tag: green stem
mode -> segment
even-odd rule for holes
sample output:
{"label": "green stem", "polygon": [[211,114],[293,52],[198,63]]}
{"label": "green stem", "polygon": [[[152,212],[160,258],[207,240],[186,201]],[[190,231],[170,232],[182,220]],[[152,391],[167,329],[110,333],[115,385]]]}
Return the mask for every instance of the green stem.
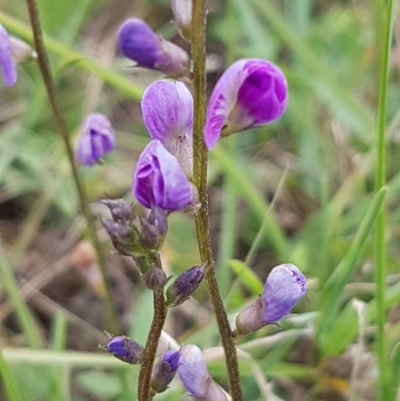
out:
{"label": "green stem", "polygon": [[56,97],[55,85],[52,76],[49,62],[43,39],[38,9],[36,0],[27,0],[28,10],[32,28],[39,66],[59,132],[62,137],[68,157],[77,191],[79,196],[80,206],[87,223],[88,231],[93,245],[96,251],[105,289],[105,295],[106,313],[109,329],[113,332],[118,332],[118,326],[115,314],[108,282],[106,279],[106,261],[99,241],[96,232],[95,224],[91,217],[89,210],[86,192],[77,169],[71,143],[68,132],[67,126]]}
{"label": "green stem", "polygon": [[167,310],[165,303],[163,290],[155,290],[153,294],[154,310],[153,321],[152,321],[145,347],[143,360],[140,369],[138,383],[138,401],[151,401],[154,395],[151,390],[150,383],[151,375],[154,362],[156,355],[157,348],[162,331],[167,315]]}
{"label": "green stem", "polygon": [[[385,205],[383,205],[377,217],[376,232],[376,270],[375,274],[376,286],[377,330],[376,341],[377,339],[377,353],[379,370],[378,393],[378,399],[382,401],[389,400],[389,392],[387,350],[387,344],[385,336],[385,320],[386,310],[385,306],[386,272],[386,243],[385,232],[386,214]],[[382,37],[380,65],[379,95],[378,112],[377,142],[376,151],[375,190],[377,191],[385,185],[386,181],[386,147],[385,143],[386,121],[387,97],[387,91],[389,71],[390,49],[392,37],[392,31],[394,12],[394,0],[387,0],[386,5],[384,24],[384,33]]]}
{"label": "green stem", "polygon": [[209,267],[205,276],[206,284],[217,322],[225,355],[230,392],[233,401],[243,401],[235,342],[232,334],[227,315],[220,294],[215,273],[215,265],[212,251],[208,216],[207,171],[208,152],[203,141],[203,129],[205,121],[206,107],[205,43],[206,19],[205,0],[193,0],[192,31],[196,33],[192,38],[192,56],[194,73],[193,77],[194,93],[194,119],[193,134],[194,138],[193,147],[193,172],[194,182],[199,192],[199,200],[202,206],[195,217],[196,231],[201,260]]}

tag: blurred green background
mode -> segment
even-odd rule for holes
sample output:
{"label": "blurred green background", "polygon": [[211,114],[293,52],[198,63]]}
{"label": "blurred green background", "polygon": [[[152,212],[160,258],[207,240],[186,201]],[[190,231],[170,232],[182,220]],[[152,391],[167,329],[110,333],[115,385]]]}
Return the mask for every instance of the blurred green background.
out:
{"label": "blurred green background", "polygon": [[[376,350],[376,321],[385,318],[385,348],[387,400],[400,398],[400,240],[399,107],[400,31],[396,12],[391,53],[386,129],[388,192],[374,190],[377,140],[376,130],[379,105],[379,69],[383,39],[383,1],[269,0],[209,0],[207,55],[209,92],[226,67],[240,57],[268,58],[283,69],[289,82],[290,100],[286,114],[276,123],[224,139],[209,155],[210,220],[219,282],[230,318],[256,297],[271,267],[286,262],[296,264],[308,279],[308,292],[288,318],[237,341],[245,400],[375,400],[379,372]],[[105,343],[104,300],[96,264],[78,206],[78,199],[62,140],[57,131],[37,64],[19,65],[17,86],[0,88],[0,344],[1,400],[135,400],[138,366],[126,366],[96,347]],[[39,0],[40,13],[60,102],[74,142],[84,115],[98,110],[109,116],[117,133],[117,149],[95,168],[78,167],[88,191],[92,216],[108,215],[99,201],[106,194],[132,201],[131,185],[135,161],[149,139],[140,114],[141,93],[148,84],[162,76],[156,72],[135,68],[117,52],[116,33],[124,18],[133,16],[145,19],[154,30],[188,50],[188,45],[178,36],[167,0],[70,0]],[[151,292],[145,289],[133,262],[116,254],[100,224],[97,231],[107,252],[109,280],[122,332],[144,344],[151,318]],[[164,329],[181,344],[196,343],[205,351],[212,374],[221,385],[226,386],[226,372],[205,287],[201,286],[194,298],[172,312]],[[170,219],[170,230],[162,253],[164,268],[175,275],[199,261],[192,217],[175,213]],[[385,299],[386,315],[376,311],[375,223],[385,195],[386,218],[385,237],[387,254]],[[12,35],[31,41],[31,32],[24,0],[0,0],[0,21]],[[177,378],[171,389],[155,399],[176,400],[186,398]]]}

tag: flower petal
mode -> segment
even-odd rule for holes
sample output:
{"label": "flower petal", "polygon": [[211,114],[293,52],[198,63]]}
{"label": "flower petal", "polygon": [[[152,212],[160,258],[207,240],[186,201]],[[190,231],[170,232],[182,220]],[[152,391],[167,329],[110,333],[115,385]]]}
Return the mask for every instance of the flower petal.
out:
{"label": "flower petal", "polygon": [[183,208],[191,202],[192,198],[192,194],[191,187],[179,163],[175,157],[167,151],[159,140],[152,140],[146,147],[140,155],[136,168],[134,177],[133,190],[138,201],[145,207],[150,208],[152,203],[166,210],[178,210]]}
{"label": "flower petal", "polygon": [[178,138],[187,135],[192,137],[193,117],[193,99],[191,94],[184,84],[181,82],[174,83],[166,80],[159,80],[148,86],[145,90],[141,104],[143,119],[152,139],[159,139],[167,149],[169,148],[168,144]]}
{"label": "flower petal", "polygon": [[13,59],[11,43],[10,38],[7,32],[4,27],[0,23],[0,68],[1,66],[4,81],[7,86],[12,86],[16,83],[17,79],[17,72],[16,65]]}

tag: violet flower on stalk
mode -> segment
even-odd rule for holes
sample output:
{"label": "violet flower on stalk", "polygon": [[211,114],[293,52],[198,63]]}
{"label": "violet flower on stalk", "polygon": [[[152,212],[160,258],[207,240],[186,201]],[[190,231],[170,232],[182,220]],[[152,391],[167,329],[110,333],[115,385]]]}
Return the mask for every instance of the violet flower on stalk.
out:
{"label": "violet flower on stalk", "polygon": [[160,71],[169,76],[175,78],[183,77],[188,73],[190,64],[188,55],[183,49],[157,35],[144,21],[136,18],[130,18],[125,21],[120,28],[118,36],[119,45],[122,52],[127,58],[137,62],[139,66]]}
{"label": "violet flower on stalk", "polygon": [[236,318],[236,328],[235,335],[244,335],[255,331],[269,324],[275,323],[289,313],[290,311],[297,302],[306,292],[306,279],[296,266],[289,264],[282,264],[272,269],[266,280],[263,291],[258,300],[239,313]]}
{"label": "violet flower on stalk", "polygon": [[16,83],[17,79],[17,71],[16,64],[13,58],[12,46],[11,39],[4,27],[0,23],[0,66],[2,71],[4,82],[7,86],[12,86]]}
{"label": "violet flower on stalk", "polygon": [[207,111],[204,136],[205,143],[208,149],[212,149],[220,138],[231,134],[274,121],[281,117],[287,106],[288,98],[287,82],[283,73],[274,63],[260,59],[242,59],[237,61],[226,70],[217,83],[211,95]]}
{"label": "violet flower on stalk", "polygon": [[79,161],[83,164],[89,166],[93,165],[114,148],[115,144],[115,133],[108,118],[104,115],[99,113],[95,113],[87,116],[82,125],[80,135],[78,140],[76,154]]}
{"label": "violet flower on stalk", "polygon": [[193,396],[203,401],[228,401],[228,398],[222,389],[213,380],[207,369],[205,360],[201,350],[195,345],[188,345],[181,348],[181,353],[180,364],[178,368],[178,374],[186,390]]}
{"label": "violet flower on stalk", "polygon": [[158,393],[164,392],[173,379],[177,371],[180,361],[180,350],[168,350],[163,354],[155,365],[154,365],[151,377],[151,386],[154,391]]}
{"label": "violet flower on stalk", "polygon": [[179,210],[189,205],[192,200],[192,188],[181,167],[177,159],[165,149],[162,143],[158,140],[152,140],[145,148],[142,152],[137,163],[134,176],[133,191],[137,199],[144,207],[149,208],[154,204],[167,211]]}
{"label": "violet flower on stalk", "polygon": [[187,177],[191,178],[192,172],[193,157],[192,142],[193,118],[193,99],[191,93],[182,82],[178,82],[174,83],[166,80],[159,80],[149,85],[146,89],[143,96],[141,104],[143,119],[146,126],[152,139],[160,140],[164,146],[171,154],[175,156],[181,165]]}

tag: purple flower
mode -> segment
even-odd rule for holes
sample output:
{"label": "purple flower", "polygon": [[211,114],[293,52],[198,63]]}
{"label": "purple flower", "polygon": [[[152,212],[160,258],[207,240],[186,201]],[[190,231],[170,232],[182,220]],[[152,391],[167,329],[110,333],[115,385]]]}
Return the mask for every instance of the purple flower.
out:
{"label": "purple flower", "polygon": [[185,175],[178,161],[173,155],[168,152],[159,140],[152,140],[145,148],[141,154],[137,163],[134,177],[133,188],[133,192],[137,199],[144,207],[149,208],[154,204],[167,211],[178,210],[182,209],[190,203],[192,199],[192,192],[191,185]]}
{"label": "purple flower", "polygon": [[123,23],[119,31],[118,37],[120,49],[126,57],[137,62],[139,66],[151,69],[155,69],[160,71],[169,76],[177,78],[187,75],[189,67],[189,59],[187,53],[179,47],[157,35],[144,21],[134,18],[130,18]]}
{"label": "purple flower", "polygon": [[236,328],[235,335],[244,335],[255,331],[269,324],[276,322],[287,315],[300,298],[306,293],[306,279],[296,266],[289,264],[282,264],[272,269],[266,280],[263,291],[259,299],[238,314],[236,318]]}
{"label": "purple flower", "polygon": [[296,266],[289,264],[283,264],[272,269],[266,280],[261,297],[261,302],[263,306],[263,320],[264,324],[276,322],[290,312],[290,311],[297,302],[306,292],[306,279]]}
{"label": "purple flower", "polygon": [[132,364],[137,364],[141,362],[143,358],[144,348],[139,344],[130,338],[126,336],[113,336],[108,333],[105,334],[111,339],[106,347],[100,347],[107,350],[115,357],[127,363]]}
{"label": "purple flower", "polygon": [[87,116],[82,124],[81,131],[78,141],[76,153],[78,159],[82,164],[90,166],[93,165],[106,154],[110,152],[115,147],[115,134],[110,122],[107,117],[100,113],[96,113]]}
{"label": "purple flower", "polygon": [[144,93],[141,105],[144,122],[152,139],[156,139],[160,140],[167,150],[177,158],[184,170],[187,176],[191,177],[192,167],[192,140],[193,118],[193,99],[190,92],[183,83],[179,82],[174,83],[166,80],[161,80],[153,83],[147,87]]}
{"label": "purple flower", "polygon": [[180,350],[168,350],[163,354],[159,360],[155,365],[152,372],[151,381],[151,385],[152,389],[158,393],[165,391],[168,387],[169,383],[173,380],[178,368],[180,359]]}
{"label": "purple flower", "polygon": [[206,119],[204,138],[206,144],[209,149],[213,148],[221,136],[225,136],[276,120],[282,115],[286,108],[288,100],[288,95],[286,78],[280,69],[271,62],[260,59],[242,59],[237,61],[228,68],[218,81],[214,89],[209,102]]}
{"label": "purple flower", "polygon": [[195,345],[188,345],[181,348],[181,354],[180,363],[178,369],[178,374],[186,390],[192,395],[203,401],[229,401],[226,395],[222,390],[213,380],[207,369],[206,363],[203,355],[200,349]]}
{"label": "purple flower", "polygon": [[168,288],[166,292],[166,303],[168,307],[172,307],[177,306],[181,304],[191,296],[196,290],[200,284],[203,278],[205,273],[204,266],[196,265],[183,272]]}
{"label": "purple flower", "polygon": [[0,23],[0,66],[2,71],[4,82],[7,86],[12,86],[16,83],[17,79],[17,72],[16,65],[13,58],[12,50],[12,46],[10,38],[7,32],[4,27]]}

